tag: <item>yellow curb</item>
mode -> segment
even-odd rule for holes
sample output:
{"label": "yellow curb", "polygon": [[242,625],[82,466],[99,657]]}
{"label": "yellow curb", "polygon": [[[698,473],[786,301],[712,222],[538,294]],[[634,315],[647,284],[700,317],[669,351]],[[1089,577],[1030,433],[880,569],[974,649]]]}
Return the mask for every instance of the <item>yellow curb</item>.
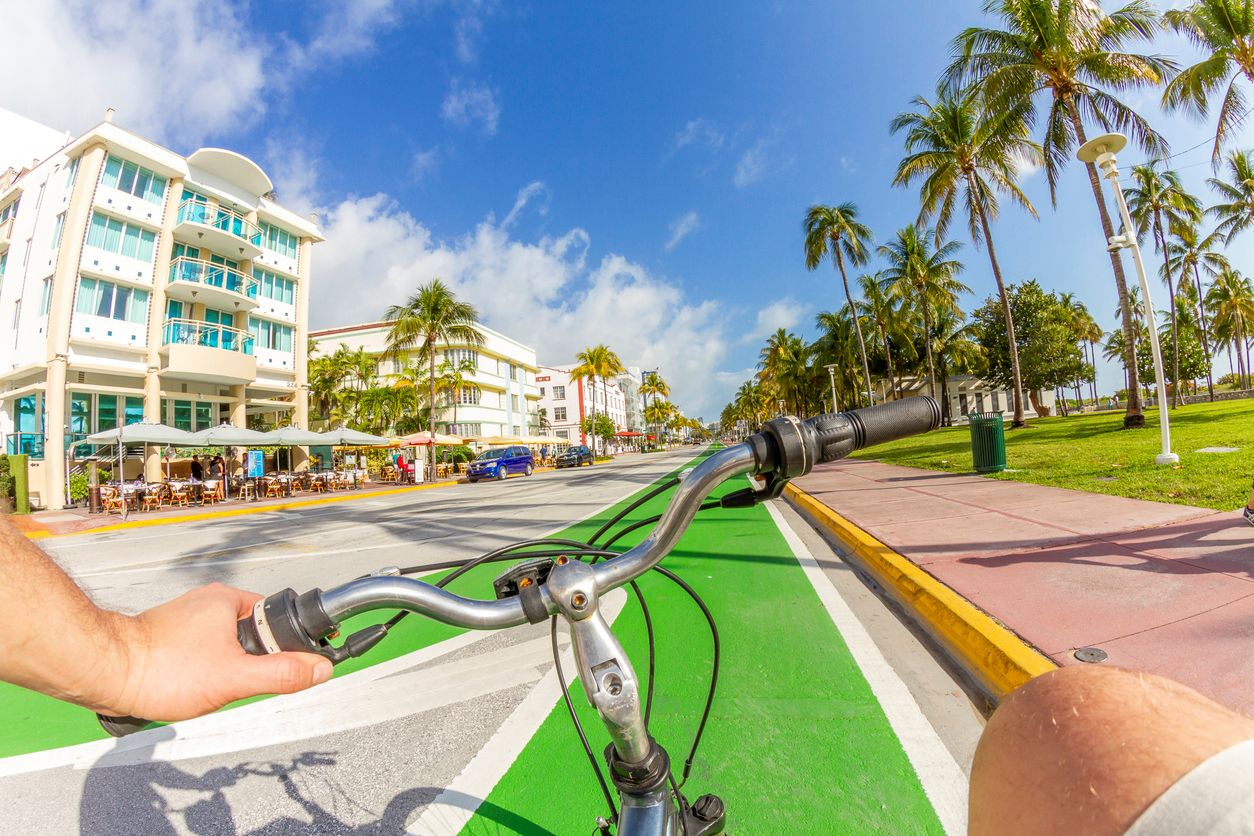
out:
{"label": "yellow curb", "polygon": [[391,489],[330,496],[271,505],[237,508],[172,517],[131,520],[74,532],[56,533],[48,531],[31,532],[26,534],[27,539],[41,539],[111,532],[123,530],[231,517],[329,504],[367,498],[387,496],[437,488],[450,487],[461,483],[454,481],[444,481]]}
{"label": "yellow curb", "polygon": [[896,601],[916,617],[918,623],[955,657],[955,661],[974,678],[995,702],[1032,678],[1056,668],[1056,664],[992,617],[918,566],[879,541],[804,491],[790,484],[785,489],[786,496],[799,509],[838,538]]}

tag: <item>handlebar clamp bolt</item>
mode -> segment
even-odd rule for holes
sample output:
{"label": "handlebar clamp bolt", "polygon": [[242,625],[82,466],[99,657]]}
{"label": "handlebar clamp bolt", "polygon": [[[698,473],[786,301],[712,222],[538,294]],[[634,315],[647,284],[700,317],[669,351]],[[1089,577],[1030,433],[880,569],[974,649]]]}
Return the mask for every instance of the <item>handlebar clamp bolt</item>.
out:
{"label": "handlebar clamp bolt", "polygon": [[571,604],[572,608],[578,611],[584,610],[587,605],[587,598],[582,592],[575,592],[571,599]]}
{"label": "handlebar clamp bolt", "polygon": [[557,557],[555,561],[556,565],[564,565],[569,562],[569,558],[565,555],[560,555],[562,556]]}

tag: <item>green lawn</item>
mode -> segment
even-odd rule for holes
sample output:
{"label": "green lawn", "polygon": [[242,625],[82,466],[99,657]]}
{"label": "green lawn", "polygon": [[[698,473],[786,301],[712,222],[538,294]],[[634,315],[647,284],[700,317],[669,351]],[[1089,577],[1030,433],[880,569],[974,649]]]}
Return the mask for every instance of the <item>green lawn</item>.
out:
{"label": "green lawn", "polygon": [[[1007,422],[1007,464],[1012,471],[990,477],[1163,502],[1232,510],[1247,502],[1254,473],[1254,399],[1179,407],[1170,414],[1173,449],[1182,458],[1178,468],[1158,466],[1153,461],[1161,446],[1157,410],[1148,411],[1144,430],[1122,430],[1122,411],[1032,420],[1028,428],[1011,431]],[[901,465],[956,472],[969,472],[973,468],[968,427],[943,428],[928,435],[891,443],[861,452],[858,456]],[[1203,454],[1194,452],[1203,447],[1236,447],[1240,451],[1228,454]]]}

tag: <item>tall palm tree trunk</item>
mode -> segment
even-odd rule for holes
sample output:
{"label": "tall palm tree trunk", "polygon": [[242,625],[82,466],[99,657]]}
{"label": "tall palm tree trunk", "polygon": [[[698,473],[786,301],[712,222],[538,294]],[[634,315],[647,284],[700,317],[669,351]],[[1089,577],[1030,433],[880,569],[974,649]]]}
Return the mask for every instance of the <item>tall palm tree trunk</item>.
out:
{"label": "tall palm tree trunk", "polygon": [[1011,307],[1004,284],[985,210],[983,195],[979,189],[972,172],[967,171],[968,189],[977,197],[977,210],[982,228],[990,262],[997,286],[1006,328],[1013,381],[1013,410],[1012,427],[1017,428],[1025,426],[1021,375],[1017,343]]}
{"label": "tall palm tree trunk", "polygon": [[1169,286],[1170,302],[1171,330],[1173,343],[1173,376],[1172,409],[1178,408],[1180,399],[1179,354],[1178,329],[1175,292],[1166,242],[1161,223],[1160,211],[1155,208],[1154,217],[1154,227],[1156,247],[1160,247],[1164,258],[1164,275]]}
{"label": "tall palm tree trunk", "polygon": [[[1125,362],[1129,379],[1128,402],[1124,420],[1124,428],[1144,427],[1144,422],[1135,349],[1135,333],[1133,315],[1129,301],[1127,284],[1118,250],[1109,252],[1120,304],[1125,350]],[[1114,231],[1102,191],[1096,167],[1093,163],[1085,163],[1086,168],[1097,205],[1105,241],[1114,236]],[[1066,97],[1064,102],[1080,143],[1087,141],[1080,116],[1072,98]]]}
{"label": "tall palm tree trunk", "polygon": [[1098,395],[1096,385],[1096,354],[1095,356],[1096,343],[1088,342],[1089,357],[1089,361],[1093,371],[1089,381],[1090,385],[1090,389],[1095,411],[1098,409]]}
{"label": "tall palm tree trunk", "polygon": [[[435,363],[435,342],[438,336],[434,333],[428,333],[427,338],[428,342],[429,364],[429,413],[428,420],[430,437],[433,443],[435,434],[436,392]],[[428,481],[434,481],[434,456],[430,455],[426,463],[428,472]],[[428,450],[434,453],[434,443]]]}
{"label": "tall palm tree trunk", "polygon": [[[864,384],[868,398],[870,398],[871,381],[868,360],[857,306],[851,294],[842,255],[838,246],[833,247],[847,300],[851,310],[858,340],[864,377]],[[857,403],[862,406],[862,393],[858,393]]]}
{"label": "tall palm tree trunk", "polygon": [[[885,350],[887,366],[889,386],[890,393],[895,386],[896,374],[892,358],[890,346],[886,331],[881,324],[877,323],[877,327]],[[834,403],[832,411],[836,411]]]}
{"label": "tall palm tree trunk", "polygon": [[936,386],[936,377],[932,346],[932,327],[930,306],[923,288],[918,288],[920,296],[925,328],[924,336],[926,359],[929,377],[929,395],[935,399],[937,393]]}
{"label": "tall palm tree trunk", "polygon": [[[1203,290],[1198,267],[1195,261],[1193,266],[1194,277],[1198,294],[1198,311],[1202,328],[1201,332],[1207,371],[1208,396],[1210,402],[1214,402],[1212,359],[1209,338],[1209,328],[1206,315]],[[1186,277],[1182,275],[1182,281],[1186,281]]]}

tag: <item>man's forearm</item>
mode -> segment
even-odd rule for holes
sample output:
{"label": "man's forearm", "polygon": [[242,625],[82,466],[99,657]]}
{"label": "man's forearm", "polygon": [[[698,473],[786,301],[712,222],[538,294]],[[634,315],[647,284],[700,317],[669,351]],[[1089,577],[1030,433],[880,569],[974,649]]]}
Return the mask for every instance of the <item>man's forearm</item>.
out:
{"label": "man's forearm", "polygon": [[126,679],[131,662],[128,648],[139,638],[140,624],[133,618],[98,608],[49,556],[20,533],[8,520],[0,516],[0,611],[6,615],[6,648],[0,652],[0,679],[95,709],[107,708]]}

